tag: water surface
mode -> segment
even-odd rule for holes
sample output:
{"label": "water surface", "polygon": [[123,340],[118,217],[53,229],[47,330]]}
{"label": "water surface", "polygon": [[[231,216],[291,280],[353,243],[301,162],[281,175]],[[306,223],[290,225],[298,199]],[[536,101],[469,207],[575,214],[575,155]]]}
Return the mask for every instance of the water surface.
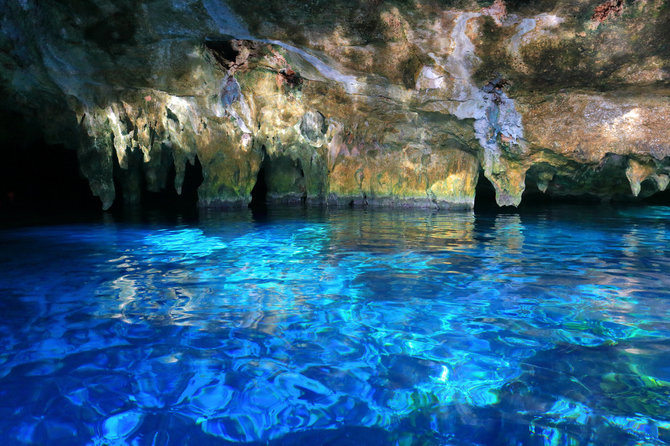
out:
{"label": "water surface", "polygon": [[490,214],[344,210],[291,210],[257,218],[249,212],[204,214],[195,221],[168,221],[158,218],[127,220],[110,217],[79,223],[5,227],[0,234],[0,438],[9,444],[289,444],[370,445],[581,444],[605,445],[670,444],[670,207],[601,208],[555,207],[539,212]]}

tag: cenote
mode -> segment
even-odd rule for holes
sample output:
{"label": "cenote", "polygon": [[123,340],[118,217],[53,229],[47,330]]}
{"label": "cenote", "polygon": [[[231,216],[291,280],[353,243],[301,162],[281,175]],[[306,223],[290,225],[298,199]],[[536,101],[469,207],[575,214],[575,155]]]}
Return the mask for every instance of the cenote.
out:
{"label": "cenote", "polygon": [[0,340],[0,436],[7,444],[272,444],[376,445],[583,444],[670,444],[670,208],[664,206],[628,207],[551,205],[520,212],[444,212],[361,209],[270,209],[260,217],[250,211],[204,212],[190,218],[153,213],[134,218],[105,214],[83,220],[6,225],[0,232]]}
{"label": "cenote", "polygon": [[670,0],[0,0],[0,446],[217,446],[670,446]]}

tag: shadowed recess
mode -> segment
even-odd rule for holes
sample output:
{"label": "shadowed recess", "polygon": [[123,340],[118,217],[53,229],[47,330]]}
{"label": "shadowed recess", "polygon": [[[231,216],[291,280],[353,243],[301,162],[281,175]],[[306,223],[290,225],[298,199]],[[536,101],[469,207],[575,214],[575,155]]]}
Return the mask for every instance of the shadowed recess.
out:
{"label": "shadowed recess", "polygon": [[40,138],[33,141],[12,141],[3,148],[2,164],[0,162],[0,212],[27,211],[47,212],[73,210],[81,210],[98,211],[100,206],[99,200],[92,195],[87,180],[80,175],[76,151],[67,149],[61,145],[49,145]]}

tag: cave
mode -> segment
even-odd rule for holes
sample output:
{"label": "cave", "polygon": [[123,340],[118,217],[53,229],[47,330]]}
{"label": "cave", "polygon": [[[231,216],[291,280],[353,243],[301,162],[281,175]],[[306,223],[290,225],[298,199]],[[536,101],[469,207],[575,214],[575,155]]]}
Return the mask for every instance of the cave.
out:
{"label": "cave", "polygon": [[[658,205],[666,206],[670,206],[670,189],[667,189],[663,191],[658,191],[645,198],[641,199],[641,204]],[[647,181],[643,182],[643,185]],[[654,190],[658,190],[655,187]]]}
{"label": "cave", "polygon": [[475,189],[475,195],[474,208],[476,212],[484,212],[498,209],[496,201],[496,193],[493,185],[488,178],[486,178],[483,171],[479,171],[478,180]]}
{"label": "cave", "polygon": [[235,66],[237,58],[240,54],[237,44],[232,38],[227,39],[223,38],[209,38],[205,40],[205,46],[214,57],[217,63],[223,68],[227,70]]}
{"label": "cave", "polygon": [[266,152],[257,175],[256,181],[251,192],[251,200],[249,207],[255,210],[265,209],[268,205],[273,206],[283,205],[294,206],[306,205],[307,199],[307,193],[305,173],[303,169],[301,160],[284,155],[269,156]]}
{"label": "cave", "polygon": [[249,204],[249,208],[256,211],[261,211],[267,209],[268,189],[266,181],[266,170],[267,164],[265,159],[258,172],[255,184],[251,192],[251,200]]}
{"label": "cave", "polygon": [[2,148],[4,160],[0,164],[0,212],[7,214],[14,212],[53,213],[62,213],[76,211],[85,211],[98,212],[100,208],[99,200],[92,195],[87,180],[83,178],[79,170],[76,151],[59,144],[48,144],[40,136],[29,142],[15,141],[5,142]]}
{"label": "cave", "polygon": [[148,174],[141,153],[128,151],[126,155],[127,168],[121,168],[115,153],[113,170],[115,191],[117,196],[112,210],[117,212],[125,210],[137,211],[184,212],[189,213],[197,210],[198,198],[198,188],[203,182],[202,166],[197,154],[194,158],[193,162],[185,161],[181,194],[177,191],[175,186],[176,170],[171,151],[165,149],[162,153],[163,159],[161,163],[163,167],[151,173],[160,177],[157,181],[158,187],[150,187],[147,177]]}
{"label": "cave", "polygon": [[7,445],[246,445],[413,446],[421,445],[670,444],[670,32],[670,2],[662,0],[417,0],[203,1],[0,0],[0,387],[0,435]]}
{"label": "cave", "polygon": [[[193,163],[187,162],[185,166],[185,170],[181,193],[179,197],[185,205],[193,207],[197,205],[198,201],[198,189],[203,181],[202,165],[197,155],[194,158]],[[168,184],[173,184],[175,174],[173,166],[168,175]]]}
{"label": "cave", "polygon": [[[567,173],[560,173],[547,163],[539,163],[530,167],[526,173],[525,187],[520,208],[549,206],[553,204],[574,204],[583,205],[603,203],[608,203],[625,205],[642,204],[670,204],[667,191],[659,191],[659,186],[656,180],[651,177],[646,178],[640,182],[640,188],[637,196],[633,195],[626,173],[628,166],[628,160],[624,157],[608,154],[598,166],[575,166]],[[588,186],[578,180],[579,178],[588,178]]]}
{"label": "cave", "polygon": [[175,187],[175,183],[176,171],[174,163],[171,163],[165,178],[165,187],[157,191],[152,191],[147,188],[145,182],[142,191],[142,197],[143,207],[153,208],[160,211],[170,210],[178,212],[193,212],[197,210],[198,200],[198,189],[204,179],[202,171],[202,166],[197,154],[192,162],[186,161],[184,168],[184,175],[180,194]]}
{"label": "cave", "polygon": [[[524,209],[533,208],[541,208],[553,205],[575,204],[580,205],[597,204],[602,201],[597,195],[579,190],[570,179],[560,175],[556,175],[555,169],[545,163],[539,163],[530,167],[526,173],[525,182],[525,186],[520,207]],[[611,181],[618,176],[626,178],[623,172],[615,170],[615,174],[601,175]],[[617,181],[617,190],[619,190],[619,183],[622,181]],[[545,189],[541,191],[541,187]]]}

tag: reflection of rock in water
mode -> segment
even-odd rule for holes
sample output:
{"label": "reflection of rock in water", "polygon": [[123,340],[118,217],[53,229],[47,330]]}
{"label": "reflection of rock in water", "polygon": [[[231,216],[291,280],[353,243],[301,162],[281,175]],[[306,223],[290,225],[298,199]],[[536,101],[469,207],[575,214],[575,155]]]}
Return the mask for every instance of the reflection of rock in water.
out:
{"label": "reflection of rock in water", "polygon": [[[503,413],[523,414],[531,430],[540,435],[552,435],[575,441],[589,437],[595,444],[626,444],[625,438],[636,440],[666,441],[670,439],[670,426],[667,422],[670,418],[670,372],[667,365],[659,367],[657,355],[659,346],[657,341],[636,341],[593,347],[562,345],[552,350],[540,352],[523,363],[524,373],[519,379],[504,386],[500,393],[500,403],[497,408]],[[660,341],[662,350],[670,348],[670,341]],[[654,371],[657,376],[647,375],[646,371]]]}
{"label": "reflection of rock in water", "polygon": [[[459,403],[441,406],[438,410],[429,404],[419,407],[407,417],[399,421],[397,431],[423,432],[421,439],[427,443],[447,441],[451,444],[528,444],[583,444],[586,438],[592,444],[660,444],[666,444],[670,439],[670,385],[667,381],[669,373],[667,362],[657,357],[659,351],[670,349],[670,341],[657,341],[637,341],[597,347],[581,347],[563,344],[552,350],[541,352],[524,362],[524,372],[519,378],[503,386],[499,392],[499,403],[483,407]],[[427,440],[428,432],[449,432],[449,438],[434,438]],[[654,371],[655,376],[645,374]]]}

